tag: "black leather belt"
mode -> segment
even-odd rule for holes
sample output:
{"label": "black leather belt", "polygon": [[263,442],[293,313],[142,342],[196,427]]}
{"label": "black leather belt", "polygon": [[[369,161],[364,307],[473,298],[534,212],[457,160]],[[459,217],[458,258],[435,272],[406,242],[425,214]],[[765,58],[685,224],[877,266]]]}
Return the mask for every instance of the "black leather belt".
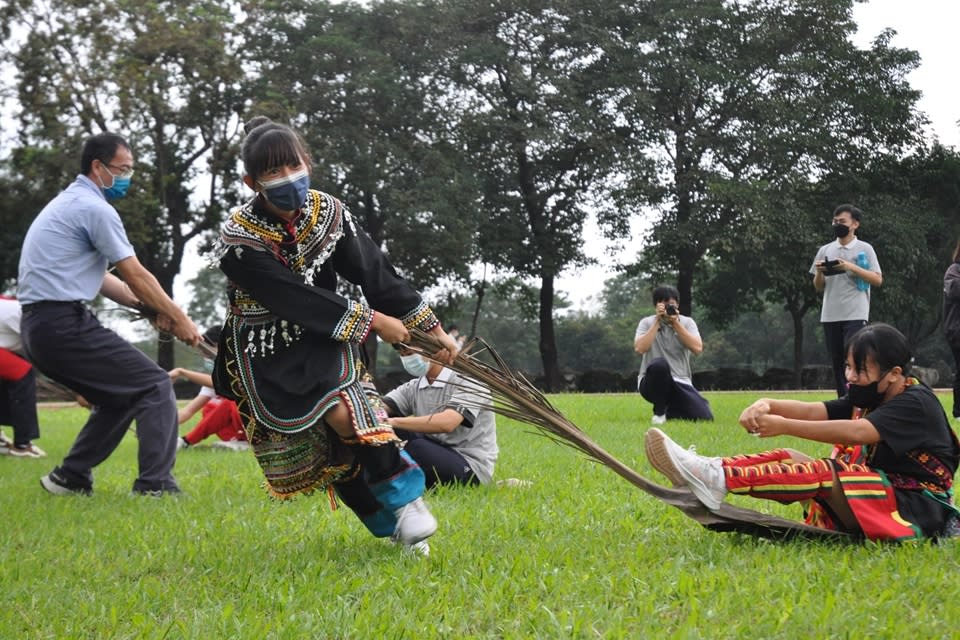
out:
{"label": "black leather belt", "polygon": [[83,301],[73,300],[75,301],[40,301],[21,305],[23,313],[31,313],[46,308],[55,308],[59,306],[78,306],[82,307],[85,306]]}

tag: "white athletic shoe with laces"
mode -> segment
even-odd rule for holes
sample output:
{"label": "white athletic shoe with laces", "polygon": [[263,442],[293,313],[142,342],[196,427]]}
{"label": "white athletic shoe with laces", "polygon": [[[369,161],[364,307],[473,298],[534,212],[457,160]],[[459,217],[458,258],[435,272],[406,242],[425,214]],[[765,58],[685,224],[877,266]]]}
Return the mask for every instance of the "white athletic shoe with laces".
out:
{"label": "white athletic shoe with laces", "polygon": [[669,479],[674,487],[687,487],[686,480],[676,467],[667,452],[669,446],[678,446],[662,430],[655,428],[651,428],[646,433],[644,438],[645,450],[648,460],[654,468]]}
{"label": "white athletic shoe with laces", "polygon": [[656,425],[660,425],[665,424],[667,419],[665,414],[662,415],[654,414],[651,420],[651,424]]}
{"label": "white athletic shoe with laces", "polygon": [[428,509],[422,498],[417,499],[395,510],[394,513],[397,519],[397,524],[391,539],[408,547],[412,547],[435,533],[437,528],[437,521]]}
{"label": "white athletic shoe with laces", "polygon": [[693,452],[684,449],[664,435],[666,453],[673,465],[686,482],[687,486],[702,503],[709,509],[714,510],[719,509],[728,491],[726,486],[725,475],[720,459],[701,456]]}

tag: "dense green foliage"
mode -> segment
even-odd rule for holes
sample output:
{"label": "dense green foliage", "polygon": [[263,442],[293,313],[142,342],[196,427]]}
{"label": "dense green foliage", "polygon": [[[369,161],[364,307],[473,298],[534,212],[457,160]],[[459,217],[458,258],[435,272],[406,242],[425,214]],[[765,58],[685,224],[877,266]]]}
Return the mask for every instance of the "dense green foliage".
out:
{"label": "dense green foliage", "polygon": [[[744,3],[714,0],[685,5],[668,0],[508,0],[482,4],[459,0],[390,0],[360,4],[307,0],[243,3],[227,0],[85,3],[68,0],[12,0],[0,7],[1,64],[11,71],[0,83],[14,129],[0,140],[0,281],[10,290],[23,233],[31,216],[74,176],[78,143],[88,134],[108,129],[128,135],[138,159],[134,190],[118,205],[140,258],[170,291],[188,242],[206,239],[230,208],[249,193],[240,185],[237,148],[243,120],[260,113],[289,122],[302,132],[312,155],[314,186],[338,195],[415,286],[430,289],[434,305],[479,334],[503,323],[492,308],[501,282],[516,279],[533,291],[533,312],[520,330],[534,343],[537,369],[551,388],[560,385],[562,369],[598,366],[623,369],[640,307],[629,317],[623,304],[567,318],[555,289],[557,279],[585,265],[585,222],[594,215],[606,239],[615,244],[639,218],[649,220],[644,248],[614,285],[643,293],[662,280],[679,286],[682,310],[721,333],[751,312],[760,326],[777,327],[788,354],[772,356],[768,345],[719,337],[717,345],[746,363],[774,359],[799,374],[817,337],[809,330],[819,302],[807,272],[816,247],[828,241],[830,212],[839,202],[855,201],[867,214],[861,235],[875,245],[886,278],[874,293],[874,318],[895,323],[921,351],[938,336],[940,278],[960,224],[960,163],[956,150],[931,146],[919,136],[924,119],[906,75],[920,63],[916,52],[894,47],[888,31],[862,50],[853,44],[852,0],[793,0]],[[203,324],[211,321],[223,296],[196,288],[221,286],[205,274],[190,273]],[[165,367],[174,364],[170,343],[160,342],[158,355]]]}
{"label": "dense green foliage", "polygon": [[[441,523],[429,559],[418,561],[368,534],[347,508],[331,513],[325,494],[282,504],[269,501],[260,487],[262,476],[251,453],[221,452],[201,446],[180,453],[175,471],[187,494],[177,500],[128,497],[136,466],[136,442],[132,432],[97,472],[93,498],[59,498],[45,494],[37,481],[65,452],[86,412],[73,408],[41,410],[42,445],[52,456],[46,460],[0,459],[0,485],[9,522],[0,535],[6,555],[0,586],[7,597],[0,611],[0,637],[32,640],[68,638],[294,640],[305,638],[718,638],[913,637],[953,637],[960,610],[958,542],[894,546],[759,541],[738,535],[711,533],[677,511],[644,494],[611,472],[509,420],[498,421],[501,452],[495,478],[517,477],[533,482],[529,488],[487,487],[439,490],[426,498]],[[650,409],[634,395],[582,396],[552,396],[556,405],[606,449],[650,479],[659,478],[643,458],[642,436],[650,420]],[[748,436],[733,422],[751,398],[744,394],[708,394],[718,419],[714,424],[669,422],[664,429],[683,445],[694,443],[703,455],[755,451],[774,443],[822,455],[828,447],[782,439],[766,442]],[[799,508],[740,498],[737,504],[799,518]]]}

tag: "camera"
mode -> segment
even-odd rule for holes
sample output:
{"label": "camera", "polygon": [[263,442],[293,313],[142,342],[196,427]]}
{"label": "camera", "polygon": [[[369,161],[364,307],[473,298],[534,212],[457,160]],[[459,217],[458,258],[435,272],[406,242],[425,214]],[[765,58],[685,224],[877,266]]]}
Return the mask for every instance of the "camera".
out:
{"label": "camera", "polygon": [[837,268],[841,262],[837,259],[832,260],[826,260],[822,263],[824,268],[823,273],[824,276],[828,276],[837,275],[843,273],[843,271],[838,269]]}
{"label": "camera", "polygon": [[674,315],[678,315],[678,310],[676,305],[672,304],[667,304],[665,307],[665,311],[666,315],[672,316]]}

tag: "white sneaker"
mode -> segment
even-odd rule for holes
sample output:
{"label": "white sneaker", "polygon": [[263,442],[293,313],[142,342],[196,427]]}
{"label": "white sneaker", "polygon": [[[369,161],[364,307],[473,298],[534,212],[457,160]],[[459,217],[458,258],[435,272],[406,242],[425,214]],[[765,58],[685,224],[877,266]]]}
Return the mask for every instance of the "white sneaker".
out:
{"label": "white sneaker", "polygon": [[722,464],[719,458],[708,458],[683,449],[671,440],[666,448],[666,452],[674,466],[684,479],[688,487],[701,502],[709,509],[714,510],[719,509],[728,491],[726,485]]}
{"label": "white sneaker", "polygon": [[395,510],[394,513],[397,519],[397,524],[391,539],[400,542],[406,546],[412,547],[417,543],[422,541],[434,534],[437,528],[437,521],[428,509],[422,498],[417,499]]}
{"label": "white sneaker", "polygon": [[651,420],[651,424],[656,425],[660,425],[665,424],[667,419],[665,414],[662,415],[654,414]]}
{"label": "white sneaker", "polygon": [[533,485],[532,481],[512,477],[512,478],[503,479],[496,482],[496,486],[501,487],[518,487],[525,488],[529,487]]}
{"label": "white sneaker", "polygon": [[430,553],[430,547],[427,540],[422,540],[411,545],[403,545],[403,551],[409,555],[421,557],[429,557]]}
{"label": "white sneaker", "polygon": [[651,428],[646,433],[644,439],[645,449],[648,460],[654,468],[669,479],[674,487],[686,487],[687,483],[684,477],[674,464],[667,452],[670,447],[680,447],[658,428]]}
{"label": "white sneaker", "polygon": [[188,442],[182,437],[177,438],[177,445],[176,450],[179,451],[189,447],[190,446]]}
{"label": "white sneaker", "polygon": [[244,441],[230,440],[232,441],[221,441],[212,442],[211,447],[214,448],[225,449],[235,451],[245,451],[249,450],[250,446],[248,442]]}

